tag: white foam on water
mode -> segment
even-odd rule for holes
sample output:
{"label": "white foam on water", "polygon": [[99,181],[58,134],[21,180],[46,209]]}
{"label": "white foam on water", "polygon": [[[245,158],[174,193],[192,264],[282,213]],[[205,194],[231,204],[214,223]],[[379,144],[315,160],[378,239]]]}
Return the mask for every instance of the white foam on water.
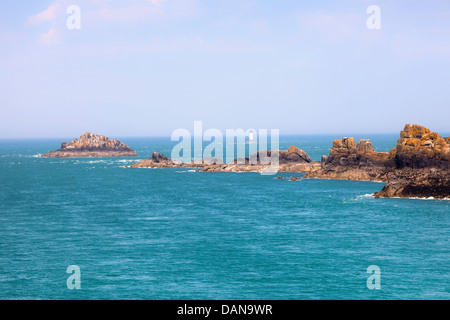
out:
{"label": "white foam on water", "polygon": [[374,198],[375,194],[364,194],[366,195],[361,195],[357,197],[364,198]]}
{"label": "white foam on water", "polygon": [[103,163],[107,163],[107,161],[105,160],[92,160],[88,161],[82,163],[92,164]]}
{"label": "white foam on water", "polygon": [[427,200],[450,201],[450,198],[442,198],[426,197],[409,197],[405,198],[399,197],[393,197],[391,198],[399,199],[403,199],[420,200]]}
{"label": "white foam on water", "polygon": [[177,173],[196,173],[200,171],[197,170],[185,170],[181,171],[174,171]]}
{"label": "white foam on water", "polygon": [[[420,200],[438,200],[449,201],[450,199],[450,198],[442,198],[442,199],[431,197],[392,197],[388,197],[386,198],[381,198],[384,199],[401,199]],[[358,198],[375,198],[375,194],[366,194],[364,195],[360,195],[356,197]]]}
{"label": "white foam on water", "polygon": [[137,162],[142,161],[142,159],[121,159],[123,160],[118,160],[115,162],[122,163]]}

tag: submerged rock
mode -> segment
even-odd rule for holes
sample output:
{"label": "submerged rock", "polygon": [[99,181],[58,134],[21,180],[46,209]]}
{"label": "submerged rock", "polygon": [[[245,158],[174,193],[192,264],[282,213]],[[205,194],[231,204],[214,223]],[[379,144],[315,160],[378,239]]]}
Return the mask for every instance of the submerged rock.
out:
{"label": "submerged rock", "polygon": [[90,133],[86,133],[78,139],[75,139],[69,143],[63,142],[61,144],[61,148],[55,151],[49,152],[41,156],[43,157],[67,158],[78,157],[121,157],[138,156],[135,151],[125,144],[116,139],[110,139],[104,136]]}

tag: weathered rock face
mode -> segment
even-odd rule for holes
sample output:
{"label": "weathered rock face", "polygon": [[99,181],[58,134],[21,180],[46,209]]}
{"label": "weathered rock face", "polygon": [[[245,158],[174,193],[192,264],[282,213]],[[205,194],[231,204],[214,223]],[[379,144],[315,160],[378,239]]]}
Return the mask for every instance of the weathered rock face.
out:
{"label": "weathered rock face", "polygon": [[302,162],[311,163],[312,161],[308,154],[304,151],[296,147],[291,145],[286,153],[286,151],[280,151],[280,162],[284,161],[289,162]]}
{"label": "weathered rock face", "polygon": [[42,157],[71,158],[72,157],[120,157],[137,156],[135,151],[125,144],[116,139],[110,139],[104,136],[90,133],[86,133],[78,139],[75,139],[69,143],[63,142],[60,149],[42,155]]}
{"label": "weathered rock face", "polygon": [[364,140],[366,139],[361,139],[356,147],[358,155],[359,154],[367,154],[365,153],[375,152],[373,145],[370,140],[371,139]]}
{"label": "weathered rock face", "polygon": [[310,172],[304,177],[315,178],[338,179],[365,180],[387,181],[386,173],[392,165],[389,154],[384,152],[375,152],[374,148],[370,140],[360,140],[357,145],[354,138],[344,138],[333,141],[333,146],[330,150],[329,157],[323,156],[321,160],[321,167]]}
{"label": "weathered rock face", "polygon": [[423,126],[407,124],[400,135],[395,152],[395,161],[398,168],[421,168],[434,167],[448,170],[450,162],[450,145],[446,139],[440,137],[439,134],[432,132]]}
{"label": "weathered rock face", "polygon": [[407,124],[401,133],[396,148],[391,151],[391,157],[395,159],[396,170],[388,174],[388,184],[379,192],[374,195],[377,197],[421,197],[450,198],[450,146],[447,140],[442,138],[437,134],[422,126]]}
{"label": "weathered rock face", "polygon": [[359,168],[364,167],[381,166],[385,166],[389,159],[389,154],[384,152],[375,152],[372,144],[370,140],[360,140],[357,146],[353,138],[341,138],[343,139],[333,141],[333,146],[327,159],[325,166],[329,168],[343,166],[355,166]]}
{"label": "weathered rock face", "polygon": [[437,199],[450,198],[450,171],[445,172],[435,168],[427,168],[417,169],[405,168],[400,170],[396,170],[388,174],[389,183],[379,192],[375,193],[375,198],[385,197],[428,198],[432,197]]}
{"label": "weathered rock face", "polygon": [[251,155],[250,158],[256,157],[256,161],[259,163],[262,157],[271,157],[272,152],[278,152],[279,164],[292,164],[311,163],[312,161],[308,154],[303,150],[291,145],[287,151],[280,150],[268,151],[259,151],[255,154]]}

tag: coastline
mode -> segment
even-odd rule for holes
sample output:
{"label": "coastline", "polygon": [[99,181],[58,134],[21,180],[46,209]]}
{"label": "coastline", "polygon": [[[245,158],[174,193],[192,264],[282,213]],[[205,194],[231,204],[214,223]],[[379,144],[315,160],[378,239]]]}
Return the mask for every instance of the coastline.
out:
{"label": "coastline", "polygon": [[[273,152],[278,153],[279,162],[276,172],[305,173],[304,179],[313,178],[339,180],[372,181],[386,183],[382,190],[375,194],[375,198],[386,198],[401,197],[405,198],[418,197],[442,199],[450,197],[450,138],[442,138],[437,134],[422,126],[406,124],[400,135],[396,147],[387,152],[377,152],[369,139],[361,139],[357,144],[353,137],[334,140],[328,156],[323,155],[320,162],[311,160],[308,154],[298,147],[291,145],[287,151],[277,150],[267,151],[267,155]],[[204,159],[202,163],[184,163],[170,159],[162,154],[154,152],[151,158],[134,163],[129,167],[134,168],[150,167],[155,168],[177,168],[186,167],[204,172],[256,172],[263,173],[271,168],[267,165],[260,162],[260,151],[244,159],[236,159],[228,164],[216,159]]]}

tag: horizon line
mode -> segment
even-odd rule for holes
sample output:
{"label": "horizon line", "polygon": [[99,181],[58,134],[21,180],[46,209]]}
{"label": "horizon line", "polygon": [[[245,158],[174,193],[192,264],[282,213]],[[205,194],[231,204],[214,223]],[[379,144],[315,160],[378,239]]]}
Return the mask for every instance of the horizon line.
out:
{"label": "horizon line", "polygon": [[[280,134],[279,137],[300,136],[304,137],[311,136],[324,136],[339,135],[343,137],[350,137],[360,135],[367,135],[365,136],[374,135],[391,135],[400,134],[401,130],[396,132],[359,132],[345,133],[341,132],[329,133],[292,133]],[[41,137],[0,137],[0,141],[13,140],[66,140],[71,138],[62,136],[56,137],[43,136]],[[171,135],[103,135],[106,137],[113,139],[153,138],[166,138],[171,139]],[[446,132],[443,132],[443,134],[436,132],[443,137],[447,137],[448,133],[450,136],[450,131]],[[74,136],[71,140],[77,139],[83,134],[79,136]],[[191,137],[195,137],[193,134]],[[270,134],[267,135],[270,136]]]}

